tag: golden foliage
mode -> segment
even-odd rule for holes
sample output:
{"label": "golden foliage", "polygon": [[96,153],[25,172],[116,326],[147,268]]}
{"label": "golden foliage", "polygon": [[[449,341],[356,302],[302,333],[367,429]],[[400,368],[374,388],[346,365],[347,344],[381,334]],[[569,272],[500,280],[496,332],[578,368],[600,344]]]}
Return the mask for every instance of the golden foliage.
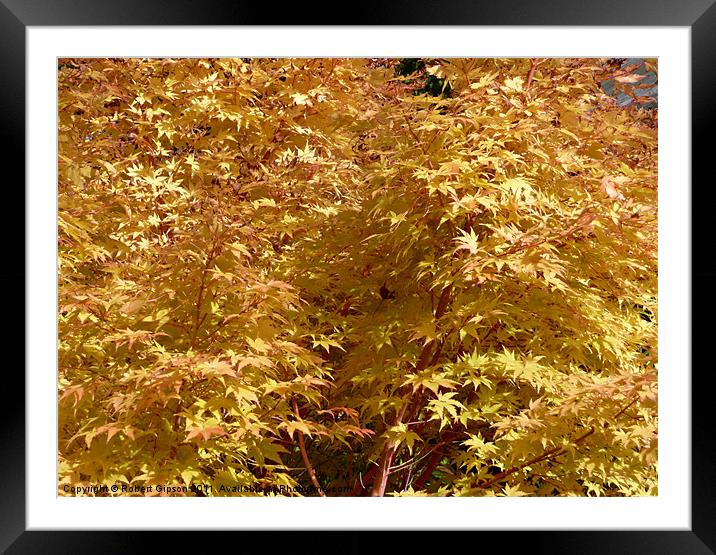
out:
{"label": "golden foliage", "polygon": [[619,108],[597,88],[601,68],[597,60],[436,60],[428,70],[450,82],[452,97],[415,96],[393,71],[395,60],[327,59],[66,59],[59,69],[59,359],[60,485],[138,485],[212,483],[215,495],[251,489],[251,495],[274,494],[269,486],[290,486],[294,495],[319,490],[329,495],[372,494],[451,495],[656,495],[657,397],[657,161],[655,112]]}

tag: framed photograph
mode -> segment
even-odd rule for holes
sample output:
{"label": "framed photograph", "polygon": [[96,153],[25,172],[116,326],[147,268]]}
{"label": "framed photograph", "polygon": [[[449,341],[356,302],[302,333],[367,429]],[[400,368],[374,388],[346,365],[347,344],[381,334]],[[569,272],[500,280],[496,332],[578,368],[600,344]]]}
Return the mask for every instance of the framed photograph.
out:
{"label": "framed photograph", "polygon": [[[8,264],[4,274],[10,303],[25,293],[25,382],[16,386],[2,448],[5,476],[0,547],[10,553],[127,551],[151,531],[356,532],[356,547],[377,531],[480,532],[480,546],[516,545],[542,552],[711,553],[716,549],[716,488],[705,395],[713,384],[708,365],[692,363],[692,345],[707,344],[708,324],[691,323],[691,285],[700,286],[699,314],[710,314],[712,269],[690,265],[710,252],[709,201],[691,201],[694,170],[706,167],[714,118],[709,97],[716,80],[711,61],[716,10],[709,1],[690,1],[677,9],[640,2],[579,6],[557,3],[364,5],[351,25],[319,24],[279,11],[269,26],[255,5],[175,2],[170,12],[161,3],[2,2],[2,102],[8,167],[22,167],[25,242],[8,240]],[[188,549],[193,538],[170,535],[168,546]],[[15,237],[19,223],[7,218],[7,238]]]}

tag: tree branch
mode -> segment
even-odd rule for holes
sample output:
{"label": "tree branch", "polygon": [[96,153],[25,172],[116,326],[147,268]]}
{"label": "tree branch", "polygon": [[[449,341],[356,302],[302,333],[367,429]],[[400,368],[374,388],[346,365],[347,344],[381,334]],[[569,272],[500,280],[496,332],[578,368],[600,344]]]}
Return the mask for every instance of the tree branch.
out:
{"label": "tree branch", "polygon": [[432,474],[433,471],[443,457],[443,444],[440,444],[435,450],[427,464],[418,478],[414,481],[414,489],[422,489],[425,484]]}
{"label": "tree branch", "polygon": [[[326,497],[317,479],[306,450],[302,432],[297,430],[297,434],[299,447],[305,467],[313,484],[317,489],[319,496]],[[296,417],[300,419],[300,415],[297,404],[295,399],[292,399],[292,404]]]}
{"label": "tree branch", "polygon": [[216,243],[214,243],[208,255],[202,271],[200,286],[195,306],[194,323],[193,335],[191,341],[191,348],[194,349],[196,345],[196,342],[199,330],[206,316],[206,314],[202,317],[201,312],[201,308],[204,298],[204,292],[206,285],[206,278],[211,264],[216,256]]}
{"label": "tree branch", "polygon": [[[372,496],[382,497],[384,495],[391,466],[399,446],[395,443],[391,441],[386,443],[379,462],[378,474],[375,480],[371,495]],[[415,369],[415,373],[419,373],[427,367],[432,358],[436,358],[439,354],[442,348],[442,344],[437,344],[434,352],[432,348],[434,344],[430,343],[423,347],[421,354]],[[436,309],[434,315],[435,320],[439,320],[444,314],[447,309],[450,299],[452,291],[452,285],[446,285],[443,289]],[[394,419],[393,426],[401,424],[409,405],[411,406],[410,415],[407,420],[411,420],[415,413],[419,408],[420,403],[419,398],[410,403],[404,403]]]}
{"label": "tree branch", "polygon": [[[510,475],[523,469],[528,466],[542,462],[546,460],[550,460],[564,453],[565,449],[561,447],[556,447],[546,451],[539,456],[532,459],[520,465],[499,473],[490,480],[484,483],[478,485],[478,487],[483,489],[503,480]],[[594,427],[590,427],[589,431],[573,441],[574,445],[577,445],[595,432]]]}
{"label": "tree branch", "polygon": [[537,66],[544,62],[546,60],[541,60],[537,58],[532,60],[530,69],[525,87],[525,92],[530,88]]}

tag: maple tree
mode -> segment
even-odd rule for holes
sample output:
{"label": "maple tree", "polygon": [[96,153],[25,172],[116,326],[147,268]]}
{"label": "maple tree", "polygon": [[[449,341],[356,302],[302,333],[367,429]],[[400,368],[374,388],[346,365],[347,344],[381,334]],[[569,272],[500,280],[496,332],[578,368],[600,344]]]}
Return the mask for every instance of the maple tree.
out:
{"label": "maple tree", "polygon": [[418,69],[434,78],[425,84],[396,73],[397,59],[62,59],[58,70],[58,288],[59,492],[67,485],[133,485],[213,483],[213,495],[556,495],[656,495],[657,486],[657,111],[621,107],[599,88],[611,65],[599,59],[428,59]]}

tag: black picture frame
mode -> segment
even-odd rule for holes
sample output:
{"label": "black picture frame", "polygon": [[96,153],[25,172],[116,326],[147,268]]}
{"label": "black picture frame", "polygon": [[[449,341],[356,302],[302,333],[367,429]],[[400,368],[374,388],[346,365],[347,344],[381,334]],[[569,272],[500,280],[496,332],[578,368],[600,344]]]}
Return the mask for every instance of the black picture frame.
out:
{"label": "black picture frame", "polygon": [[[343,12],[336,3],[320,0],[283,7],[247,2],[129,0],[117,4],[103,0],[0,0],[0,76],[0,118],[5,147],[5,168],[17,171],[14,181],[7,178],[4,197],[7,209],[2,221],[5,228],[3,245],[4,263],[0,272],[6,310],[6,354],[11,354],[30,331],[18,323],[28,291],[25,284],[25,243],[18,239],[18,227],[25,229],[24,165],[20,161],[25,159],[26,26],[104,25],[314,25],[319,22],[331,25],[458,25],[683,26],[691,29],[692,123],[692,182],[700,185],[684,193],[692,195],[692,295],[699,299],[698,311],[692,313],[692,347],[692,353],[701,355],[701,364],[692,361],[692,482],[684,481],[684,488],[691,488],[691,531],[622,531],[478,532],[451,532],[448,546],[445,539],[436,540],[451,550],[464,541],[474,549],[562,553],[716,553],[716,459],[712,449],[712,393],[716,384],[708,361],[709,327],[707,319],[713,313],[716,270],[711,262],[712,208],[711,144],[716,124],[713,96],[716,89],[716,0],[683,0],[676,2],[645,0],[607,0],[579,3],[568,0],[554,0],[548,3],[525,0],[434,2],[427,0],[403,0],[384,3],[366,0]],[[142,551],[158,540],[162,550],[220,549],[224,541],[232,542],[235,549],[247,548],[256,541],[256,548],[273,550],[307,546],[314,550],[367,551],[385,544],[386,539],[375,539],[376,532],[350,533],[356,537],[335,536],[339,532],[324,532],[319,539],[307,539],[299,533],[260,533],[259,539],[243,537],[237,545],[235,533],[223,532],[207,537],[206,533],[163,532],[159,539],[146,532],[26,531],[25,383],[18,365],[25,366],[24,351],[17,365],[5,360],[6,399],[4,425],[0,427],[0,458],[3,478],[0,493],[0,549],[9,553],[105,553]],[[426,535],[414,532],[400,539],[399,550],[428,547]],[[343,21],[342,13],[350,14],[350,22]]]}

